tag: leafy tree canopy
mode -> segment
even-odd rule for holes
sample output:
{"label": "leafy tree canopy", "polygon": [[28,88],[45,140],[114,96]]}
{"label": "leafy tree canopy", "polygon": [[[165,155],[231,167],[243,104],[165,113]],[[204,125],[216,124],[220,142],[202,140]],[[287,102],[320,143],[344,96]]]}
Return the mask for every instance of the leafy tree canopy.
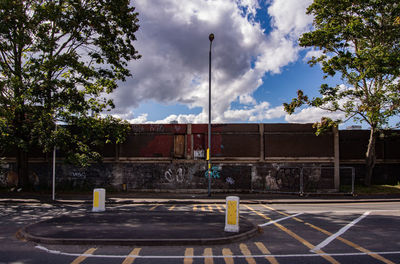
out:
{"label": "leafy tree canopy", "polygon": [[[297,97],[290,103],[284,104],[285,110],[290,114],[294,113],[295,109],[303,105],[313,106],[330,111],[339,111],[344,112],[347,119],[351,118],[359,122],[366,122],[371,128],[371,137],[367,152],[367,166],[373,168],[375,156],[374,148],[376,132],[380,129],[388,127],[390,118],[399,114],[400,104],[400,3],[396,0],[316,0],[308,7],[307,13],[314,16],[313,29],[300,37],[300,45],[304,47],[313,47],[321,52],[320,56],[314,57],[308,62],[311,66],[320,65],[326,77],[335,75],[339,73],[345,84],[332,87],[327,84],[322,84],[319,91],[321,96],[310,99],[300,90]],[[319,132],[323,131],[326,127],[344,120],[332,120],[324,118],[316,126]]]}
{"label": "leafy tree canopy", "polygon": [[[101,114],[114,107],[113,102],[105,95],[116,90],[118,81],[123,81],[131,74],[127,68],[128,62],[141,57],[132,44],[136,40],[135,33],[138,29],[138,14],[127,0],[1,0],[0,6],[0,142],[3,147],[7,145],[17,146],[18,152],[28,152],[33,145],[41,147],[45,152],[51,151],[56,144],[69,154],[69,157],[81,164],[86,164],[89,159],[98,157],[98,153],[92,149],[101,142],[122,140],[126,128],[121,121]],[[55,122],[62,123],[56,131]]]}

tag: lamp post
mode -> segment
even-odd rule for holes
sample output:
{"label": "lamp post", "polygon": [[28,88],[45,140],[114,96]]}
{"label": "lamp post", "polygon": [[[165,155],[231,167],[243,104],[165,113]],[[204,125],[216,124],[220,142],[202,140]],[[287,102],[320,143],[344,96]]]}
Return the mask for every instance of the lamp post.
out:
{"label": "lamp post", "polygon": [[208,175],[208,195],[210,198],[211,194],[211,52],[212,42],[214,39],[214,35],[212,32],[209,36],[210,45],[209,54],[209,113],[208,132],[208,147],[207,151]]}

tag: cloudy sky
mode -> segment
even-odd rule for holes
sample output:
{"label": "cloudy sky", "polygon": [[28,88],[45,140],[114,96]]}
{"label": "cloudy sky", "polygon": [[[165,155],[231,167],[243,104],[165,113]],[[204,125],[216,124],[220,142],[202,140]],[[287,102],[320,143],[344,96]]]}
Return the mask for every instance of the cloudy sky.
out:
{"label": "cloudy sky", "polygon": [[[174,120],[183,123],[208,123],[208,65],[209,45],[208,34],[215,33],[215,39],[212,44],[212,121],[219,123],[239,123],[314,122],[328,114],[316,109],[304,109],[291,116],[286,115],[281,104],[290,102],[300,88],[311,96],[316,96],[319,86],[323,82],[321,70],[318,66],[311,68],[307,63],[307,59],[316,51],[300,48],[297,41],[300,35],[312,27],[312,18],[304,13],[311,0],[150,0],[137,0],[132,3],[139,13],[140,29],[136,34],[138,40],[135,45],[143,58],[128,64],[133,76],[119,86],[113,95],[116,108],[112,113],[133,123],[169,123]],[[327,80],[332,84],[340,84],[340,80]],[[338,114],[330,115],[337,119]]]}

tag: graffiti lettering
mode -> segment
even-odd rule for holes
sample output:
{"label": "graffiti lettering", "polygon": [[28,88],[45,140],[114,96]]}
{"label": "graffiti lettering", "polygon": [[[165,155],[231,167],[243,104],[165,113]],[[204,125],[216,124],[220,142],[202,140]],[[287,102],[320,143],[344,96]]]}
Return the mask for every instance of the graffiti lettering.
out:
{"label": "graffiti lettering", "polygon": [[234,185],[235,184],[235,180],[231,177],[227,177],[226,180],[227,183],[231,185]]}
{"label": "graffiti lettering", "polygon": [[184,177],[185,173],[183,168],[179,168],[174,171],[171,169],[167,169],[169,170],[165,171],[164,176],[167,181],[171,183],[176,181],[177,183],[181,183],[184,181]]}
{"label": "graffiti lettering", "polygon": [[86,174],[83,172],[77,171],[73,171],[71,174],[72,177],[75,178],[86,178]]}
{"label": "graffiti lettering", "polygon": [[211,169],[210,171],[210,169],[205,172],[205,176],[207,179],[210,173],[211,173],[211,177],[215,179],[218,178],[220,178],[219,169],[219,167],[215,166],[214,165]]}

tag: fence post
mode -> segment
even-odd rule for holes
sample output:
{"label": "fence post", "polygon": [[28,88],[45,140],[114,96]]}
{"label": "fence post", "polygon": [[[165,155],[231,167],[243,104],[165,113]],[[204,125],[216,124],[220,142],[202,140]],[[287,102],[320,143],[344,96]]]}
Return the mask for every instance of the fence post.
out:
{"label": "fence post", "polygon": [[303,188],[304,184],[303,173],[303,168],[300,168],[300,191],[299,195],[302,196],[303,196],[304,192],[304,186]]}
{"label": "fence post", "polygon": [[339,134],[338,127],[333,127],[334,143],[334,189],[338,192],[340,188],[340,159],[339,157],[340,151],[339,147],[340,143],[339,138]]}
{"label": "fence post", "polygon": [[355,178],[355,169],[356,168],[352,167],[352,191],[351,192],[352,196],[354,196],[354,192]]}

